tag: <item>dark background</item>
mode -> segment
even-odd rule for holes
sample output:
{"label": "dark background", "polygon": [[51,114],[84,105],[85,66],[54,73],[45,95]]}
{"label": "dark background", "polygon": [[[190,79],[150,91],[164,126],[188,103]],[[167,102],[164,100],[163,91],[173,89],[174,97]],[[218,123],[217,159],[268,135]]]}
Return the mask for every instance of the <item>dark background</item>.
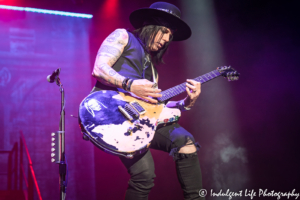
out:
{"label": "dark background", "polygon": [[[240,0],[215,1],[203,0],[168,1],[178,6],[182,12],[182,17],[191,27],[193,34],[190,40],[172,43],[165,57],[165,64],[157,67],[160,75],[159,86],[163,90],[210,71],[221,65],[232,65],[241,75],[237,82],[228,82],[221,77],[202,86],[202,92],[196,105],[191,111],[183,113],[180,124],[193,134],[202,147],[198,153],[202,170],[204,188],[211,192],[227,191],[254,190],[258,193],[259,189],[280,192],[291,192],[294,188],[299,194],[299,121],[300,117],[299,70],[300,59],[298,1],[280,1],[264,0],[260,1]],[[0,149],[11,149],[14,142],[18,141],[18,130],[23,130],[32,159],[34,168],[43,199],[58,199],[58,165],[50,163],[50,133],[58,128],[60,101],[58,87],[46,82],[46,76],[58,67],[62,67],[61,80],[65,83],[67,106],[66,152],[69,164],[69,185],[66,198],[73,199],[121,199],[124,195],[129,176],[118,158],[104,153],[81,139],[76,119],[72,118],[70,114],[76,115],[79,103],[89,92],[95,82],[91,75],[94,61],[98,48],[105,37],[116,28],[132,28],[127,17],[133,10],[143,7],[149,7],[155,0],[111,0],[107,1],[77,0],[52,1],[42,0],[1,0],[0,4],[93,14],[93,19],[82,19],[39,14],[28,14],[18,11],[11,11],[0,9],[0,62],[1,77],[0,126],[1,136]],[[173,160],[165,153],[151,150],[155,161],[156,173],[155,186],[151,191],[149,199],[183,199],[182,193],[176,176]],[[7,157],[1,155],[1,169],[6,170]],[[26,50],[15,49],[14,44],[26,44]],[[9,82],[4,72],[4,67],[8,70],[11,77]],[[207,199],[228,199],[228,197],[212,197],[208,195]],[[17,43],[13,38],[22,30]],[[1,176],[2,182],[5,184],[5,177]],[[179,100],[186,95],[180,95]]]}

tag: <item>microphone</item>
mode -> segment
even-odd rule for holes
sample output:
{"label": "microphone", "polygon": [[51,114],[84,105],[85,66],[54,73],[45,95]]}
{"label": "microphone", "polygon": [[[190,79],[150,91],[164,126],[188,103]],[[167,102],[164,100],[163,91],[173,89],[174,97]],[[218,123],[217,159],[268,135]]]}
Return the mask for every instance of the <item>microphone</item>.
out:
{"label": "microphone", "polygon": [[53,83],[58,77],[60,73],[60,68],[56,69],[55,72],[54,70],[52,74],[47,76],[47,80],[49,83]]}

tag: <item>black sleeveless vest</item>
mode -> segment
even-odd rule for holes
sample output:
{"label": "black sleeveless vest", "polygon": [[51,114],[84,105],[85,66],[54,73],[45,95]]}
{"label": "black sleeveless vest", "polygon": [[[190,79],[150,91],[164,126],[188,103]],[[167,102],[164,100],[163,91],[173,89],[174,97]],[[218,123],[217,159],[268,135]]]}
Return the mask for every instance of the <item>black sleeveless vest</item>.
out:
{"label": "black sleeveless vest", "polygon": [[[152,64],[148,61],[147,61],[145,52],[141,44],[138,40],[132,33],[128,32],[128,43],[125,47],[123,52],[120,57],[112,67],[113,69],[121,75],[125,77],[128,77],[135,80],[138,79],[146,79],[150,81],[153,81],[151,65]],[[122,91],[123,90],[118,88],[107,86],[103,84],[97,80],[96,84],[93,90],[93,91],[104,90],[118,90]],[[156,74],[158,73],[154,67],[155,73]]]}

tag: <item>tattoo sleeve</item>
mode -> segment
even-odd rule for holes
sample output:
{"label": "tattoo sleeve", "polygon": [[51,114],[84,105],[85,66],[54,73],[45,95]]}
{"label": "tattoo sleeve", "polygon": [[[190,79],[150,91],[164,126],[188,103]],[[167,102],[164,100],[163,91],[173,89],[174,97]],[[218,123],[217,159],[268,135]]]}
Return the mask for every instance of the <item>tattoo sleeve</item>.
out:
{"label": "tattoo sleeve", "polygon": [[115,71],[112,67],[117,61],[120,57],[124,49],[128,42],[128,34],[125,29],[117,29],[113,32],[105,39],[100,47],[96,57],[94,68],[92,75],[105,85],[122,88],[122,82],[125,77],[122,76]]}

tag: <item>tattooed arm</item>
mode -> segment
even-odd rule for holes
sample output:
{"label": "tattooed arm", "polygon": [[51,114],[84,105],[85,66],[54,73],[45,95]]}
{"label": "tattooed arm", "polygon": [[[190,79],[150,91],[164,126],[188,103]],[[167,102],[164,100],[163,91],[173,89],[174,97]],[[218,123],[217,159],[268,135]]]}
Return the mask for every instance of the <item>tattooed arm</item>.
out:
{"label": "tattooed arm", "polygon": [[128,33],[123,29],[117,29],[109,35],[103,42],[98,51],[95,63],[93,72],[92,74],[97,80],[106,85],[114,87],[122,88],[122,81],[126,78],[122,76],[115,71],[112,67],[121,55],[124,50],[124,49],[128,42]]}
{"label": "tattooed arm", "polygon": [[[117,73],[112,67],[119,58],[123,52],[125,47],[128,42],[128,32],[124,29],[117,29],[109,35],[104,41],[100,47],[99,51],[98,51],[93,71],[92,75],[99,81],[104,84],[110,86],[115,87],[122,88],[122,83],[125,77]],[[144,79],[140,79],[138,80],[134,80],[131,86],[131,90],[130,91],[138,96],[143,98],[153,103],[157,103],[157,100],[150,98],[153,97],[161,97],[161,94],[157,94],[162,90],[151,88],[154,83]]]}

